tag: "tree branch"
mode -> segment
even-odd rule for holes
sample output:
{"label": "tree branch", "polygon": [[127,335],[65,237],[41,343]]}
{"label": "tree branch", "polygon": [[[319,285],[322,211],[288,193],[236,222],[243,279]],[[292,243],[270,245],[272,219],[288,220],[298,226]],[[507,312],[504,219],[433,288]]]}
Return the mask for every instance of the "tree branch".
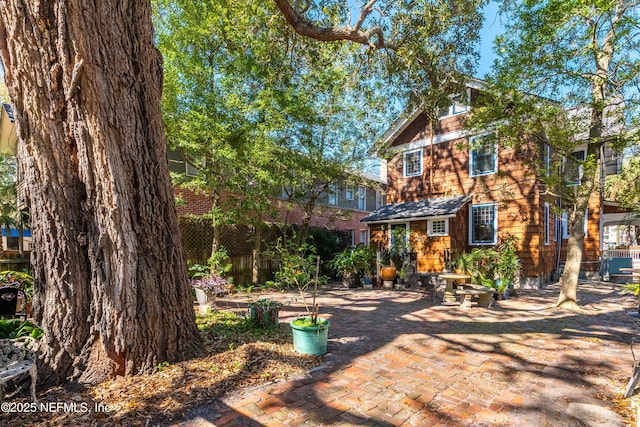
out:
{"label": "tree branch", "polygon": [[376,0],[371,0],[363,8],[360,14],[356,27],[345,26],[329,27],[321,27],[308,22],[300,11],[291,6],[289,0],[273,0],[285,19],[298,34],[322,41],[350,41],[371,47],[377,49],[387,49],[394,50],[398,47],[386,43],[384,39],[384,35],[381,27],[375,26],[367,30],[360,30],[361,25],[371,11]]}

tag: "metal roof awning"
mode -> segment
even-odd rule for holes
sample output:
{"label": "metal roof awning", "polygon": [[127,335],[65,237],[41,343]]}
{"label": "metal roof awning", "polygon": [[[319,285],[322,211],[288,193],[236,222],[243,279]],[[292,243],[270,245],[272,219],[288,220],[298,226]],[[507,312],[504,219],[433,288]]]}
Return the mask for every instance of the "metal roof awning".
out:
{"label": "metal roof awning", "polygon": [[443,217],[455,215],[468,201],[472,199],[472,195],[465,195],[463,196],[425,199],[416,201],[390,204],[380,207],[361,220],[361,222],[372,223],[378,223],[403,220],[416,220],[434,217]]}

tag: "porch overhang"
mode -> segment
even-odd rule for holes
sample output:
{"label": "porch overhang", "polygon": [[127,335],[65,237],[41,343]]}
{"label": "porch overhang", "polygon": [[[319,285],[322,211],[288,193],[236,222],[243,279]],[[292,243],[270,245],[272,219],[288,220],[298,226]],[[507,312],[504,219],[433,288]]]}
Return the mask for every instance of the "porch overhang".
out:
{"label": "porch overhang", "polygon": [[636,226],[640,225],[640,217],[632,214],[626,213],[603,213],[603,226],[609,226],[618,225],[629,226],[633,225]]}
{"label": "porch overhang", "polygon": [[375,224],[414,221],[425,220],[437,218],[449,218],[454,217],[457,213],[466,203],[472,199],[473,195],[463,195],[465,196],[447,197],[426,199],[415,201],[390,204],[380,207],[361,220],[361,222],[369,224]]}

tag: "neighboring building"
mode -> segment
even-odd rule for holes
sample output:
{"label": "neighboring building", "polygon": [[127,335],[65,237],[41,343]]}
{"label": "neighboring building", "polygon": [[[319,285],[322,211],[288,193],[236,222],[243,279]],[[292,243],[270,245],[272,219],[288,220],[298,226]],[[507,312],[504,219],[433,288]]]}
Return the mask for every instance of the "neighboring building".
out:
{"label": "neighboring building", "polygon": [[16,127],[15,127],[13,110],[9,104],[2,104],[0,111],[0,153],[16,155],[17,149],[17,142]]}
{"label": "neighboring building", "polygon": [[[338,185],[331,187],[329,191],[322,195],[310,223],[311,227],[316,227],[345,232],[351,236],[351,244],[369,243],[369,227],[360,221],[371,212],[385,204],[386,198],[384,191],[373,186],[355,185]],[[179,216],[190,215],[205,215],[211,211],[211,200],[204,195],[197,194],[192,191],[176,186],[174,190],[177,196],[181,198],[183,202],[177,208]],[[267,218],[266,221],[285,223],[299,225],[303,222],[304,213],[302,208],[293,204],[293,208],[286,200],[286,191],[282,190],[282,194],[274,195],[271,203],[279,214],[278,218]],[[178,173],[184,173],[188,176],[197,176],[197,168],[189,165],[178,151],[169,150],[170,171]],[[380,177],[362,172],[359,176],[372,183],[377,183],[377,187],[384,188],[384,182]]]}
{"label": "neighboring building", "polygon": [[[519,238],[518,254],[522,264],[521,287],[537,287],[546,282],[564,259],[567,234],[566,217],[554,215],[554,202],[545,198],[542,186],[525,164],[535,158],[543,165],[549,152],[548,147],[531,145],[518,151],[511,148],[485,147],[474,149],[466,149],[470,142],[485,135],[468,135],[463,128],[463,118],[470,108],[453,98],[450,108],[442,112],[434,126],[433,136],[425,115],[419,110],[407,117],[402,117],[383,137],[397,153],[387,164],[387,196],[389,204],[373,212],[362,221],[370,226],[372,240],[383,246],[389,244],[392,229],[400,227],[406,230],[417,256],[417,272],[440,272],[451,255],[480,247],[497,245],[507,234]],[[586,230],[582,270],[595,272],[599,271],[602,246],[601,236],[605,219],[604,202],[598,195],[593,195],[589,203],[585,225]],[[607,164],[606,173],[618,173],[616,156],[607,148],[603,157]],[[467,98],[473,103],[481,90],[481,81],[469,85]],[[584,151],[577,150],[576,156],[584,155]]]}
{"label": "neighboring building", "polygon": [[20,251],[20,238],[22,237],[23,241],[23,251],[30,252],[32,245],[32,239],[31,230],[26,229],[22,231],[22,236],[19,229],[13,228],[7,229],[3,226],[1,231],[2,243],[0,250],[6,254],[18,254]]}

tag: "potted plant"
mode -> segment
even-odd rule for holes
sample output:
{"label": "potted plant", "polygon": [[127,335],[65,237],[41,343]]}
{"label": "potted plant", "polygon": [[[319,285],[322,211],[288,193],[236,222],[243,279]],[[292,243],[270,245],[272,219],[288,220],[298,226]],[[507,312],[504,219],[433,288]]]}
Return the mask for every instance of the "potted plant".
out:
{"label": "potted plant", "polygon": [[380,273],[381,279],[385,282],[392,282],[395,280],[397,273],[397,268],[393,265],[391,265],[391,260],[390,251],[384,250],[382,254],[381,261]]}
{"label": "potted plant", "polygon": [[270,299],[261,299],[249,304],[250,321],[256,326],[264,328],[270,328],[278,325],[279,321],[279,312],[282,307],[280,302]]}
{"label": "potted plant", "polygon": [[[299,353],[315,355],[321,355],[326,353],[327,348],[328,332],[330,321],[319,317],[319,309],[316,303],[317,289],[318,284],[326,279],[319,276],[320,262],[320,257],[316,255],[315,247],[304,243],[298,245],[292,241],[283,242],[280,237],[276,243],[266,254],[279,261],[279,268],[275,275],[275,282],[281,286],[295,286],[298,290],[307,313],[300,318],[294,319],[291,323],[294,349]],[[312,300],[310,304],[307,300],[307,289],[312,285]]]}
{"label": "potted plant", "polygon": [[359,272],[363,269],[363,259],[361,251],[357,248],[350,247],[352,248],[346,248],[341,252],[335,254],[328,264],[329,267],[341,276],[343,285],[348,288],[354,288],[358,286],[360,282]]}
{"label": "potted plant", "polygon": [[371,246],[360,244],[357,247],[360,252],[361,268],[363,276],[362,281],[364,287],[372,287],[372,281],[376,258],[376,252]]}
{"label": "potted plant", "polygon": [[190,283],[195,292],[196,298],[201,309],[201,311],[214,304],[216,296],[226,292],[228,283],[227,280],[221,277],[214,272],[211,272],[203,276],[199,276],[191,279]]}

